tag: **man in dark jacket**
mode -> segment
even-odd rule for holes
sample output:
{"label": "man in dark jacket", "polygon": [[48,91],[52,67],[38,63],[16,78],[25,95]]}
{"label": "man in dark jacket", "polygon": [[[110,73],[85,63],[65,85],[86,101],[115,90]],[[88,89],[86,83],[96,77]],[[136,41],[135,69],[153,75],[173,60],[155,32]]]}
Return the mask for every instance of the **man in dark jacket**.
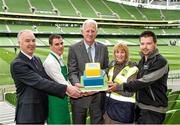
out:
{"label": "man in dark jacket", "polygon": [[136,117],[137,115],[137,123],[140,124],[160,124],[164,121],[166,109],[167,107],[167,102],[168,100],[166,94],[167,88],[168,68],[169,70],[167,61],[163,56],[159,54],[157,47],[157,41],[156,36],[153,32],[149,31],[144,31],[140,36],[140,43],[141,55],[142,57],[138,64],[139,72],[137,76],[137,80],[131,81],[127,84],[120,85],[114,89],[112,84],[110,84],[110,86],[109,90],[116,89],[116,90],[120,90],[132,92],[136,92],[137,108]]}
{"label": "man in dark jacket", "polygon": [[31,30],[23,30],[18,33],[18,40],[20,48],[20,52],[16,58],[15,58],[11,64],[11,74],[16,86],[17,101],[15,118],[16,124],[44,124],[47,118],[48,110],[48,94],[62,98],[64,98],[65,94],[69,95],[70,97],[77,98],[81,96],[81,92],[78,88],[71,85],[63,85],[58,83],[54,81],[49,80],[40,60],[37,56],[34,56],[34,52],[36,47],[36,43],[35,36]]}

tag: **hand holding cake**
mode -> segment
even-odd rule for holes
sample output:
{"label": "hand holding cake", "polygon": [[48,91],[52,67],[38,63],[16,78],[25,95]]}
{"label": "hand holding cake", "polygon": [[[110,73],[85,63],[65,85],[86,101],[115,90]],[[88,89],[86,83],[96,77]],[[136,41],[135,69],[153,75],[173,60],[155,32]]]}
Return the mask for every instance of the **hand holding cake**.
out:
{"label": "hand holding cake", "polygon": [[107,81],[108,85],[108,87],[109,87],[107,91],[110,92],[118,90],[117,89],[118,84],[116,83],[111,82],[113,81]]}

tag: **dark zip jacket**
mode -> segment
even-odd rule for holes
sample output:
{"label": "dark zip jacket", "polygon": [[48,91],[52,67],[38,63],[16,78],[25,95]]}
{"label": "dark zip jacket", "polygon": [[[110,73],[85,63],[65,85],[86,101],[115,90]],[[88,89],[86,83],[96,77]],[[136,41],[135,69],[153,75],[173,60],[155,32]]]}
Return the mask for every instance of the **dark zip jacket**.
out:
{"label": "dark zip jacket", "polygon": [[142,55],[142,59],[140,60],[138,65],[139,71],[138,75],[137,76],[137,80],[131,81],[130,80],[129,84],[123,84],[123,86],[119,86],[120,91],[121,90],[125,90],[131,92],[136,92],[136,98],[138,106],[143,109],[147,109],[162,113],[165,113],[166,111],[167,104],[168,100],[166,94],[167,90],[167,86],[168,70],[169,70],[167,61],[163,56],[159,54],[158,49],[157,49],[148,57],[147,61],[145,61],[145,57],[141,54]]}

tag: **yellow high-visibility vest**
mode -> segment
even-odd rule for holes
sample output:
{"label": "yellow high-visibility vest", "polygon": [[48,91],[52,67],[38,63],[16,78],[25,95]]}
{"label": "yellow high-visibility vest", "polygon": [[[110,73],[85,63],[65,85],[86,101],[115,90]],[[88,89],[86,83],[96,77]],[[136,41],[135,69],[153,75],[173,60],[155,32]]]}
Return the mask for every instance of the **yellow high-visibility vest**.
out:
{"label": "yellow high-visibility vest", "polygon": [[[135,66],[131,67],[129,66],[125,66],[118,74],[115,78],[114,81],[115,83],[120,84],[126,83],[128,78],[134,74],[138,72],[138,68]],[[114,92],[111,92],[111,94],[108,93],[105,95],[111,98],[119,101],[130,102],[135,103],[135,94],[131,97],[127,97],[123,96],[118,93]],[[109,81],[112,81],[114,68],[113,66],[109,71],[108,74]]]}

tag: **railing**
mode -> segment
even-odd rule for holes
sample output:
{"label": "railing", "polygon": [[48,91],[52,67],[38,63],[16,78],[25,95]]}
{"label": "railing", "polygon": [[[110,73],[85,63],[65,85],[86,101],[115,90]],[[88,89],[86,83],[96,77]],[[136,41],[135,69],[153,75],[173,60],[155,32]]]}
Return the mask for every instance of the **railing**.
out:
{"label": "railing", "polygon": [[4,101],[5,99],[5,93],[11,92],[15,92],[16,89],[14,85],[1,85],[0,88],[0,101]]}
{"label": "railing", "polygon": [[171,73],[168,75],[168,79],[180,79],[180,73]]}

